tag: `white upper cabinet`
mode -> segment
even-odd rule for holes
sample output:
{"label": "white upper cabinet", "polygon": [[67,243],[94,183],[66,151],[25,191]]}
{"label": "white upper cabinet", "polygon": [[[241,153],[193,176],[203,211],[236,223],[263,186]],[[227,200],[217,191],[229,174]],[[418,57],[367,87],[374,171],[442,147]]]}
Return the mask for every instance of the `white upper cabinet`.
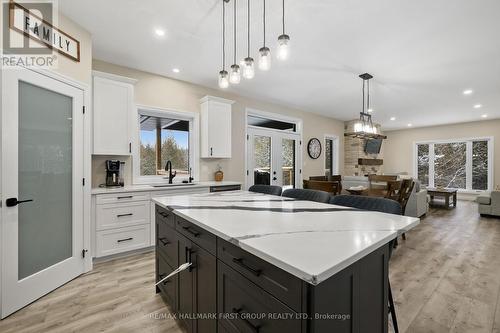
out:
{"label": "white upper cabinet", "polygon": [[231,130],[231,114],[233,101],[211,96],[206,96],[200,100],[201,104],[201,158],[231,158],[231,139],[232,135]]}
{"label": "white upper cabinet", "polygon": [[136,80],[105,73],[94,71],[93,74],[93,153],[104,155],[131,155],[131,122],[134,104],[134,85]]}

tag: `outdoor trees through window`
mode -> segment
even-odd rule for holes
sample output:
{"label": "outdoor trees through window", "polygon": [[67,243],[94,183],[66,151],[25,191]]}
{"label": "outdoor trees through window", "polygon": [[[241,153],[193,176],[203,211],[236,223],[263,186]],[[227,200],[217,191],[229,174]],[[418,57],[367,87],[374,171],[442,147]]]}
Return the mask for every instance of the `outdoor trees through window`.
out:
{"label": "outdoor trees through window", "polygon": [[189,121],[183,120],[157,117],[141,114],[140,117],[140,176],[169,175],[165,168],[167,161],[172,161],[172,170],[177,171],[178,178],[187,177],[189,173]]}
{"label": "outdoor trees through window", "polygon": [[490,141],[487,139],[475,139],[452,142],[426,143],[419,143],[416,147],[416,167],[418,179],[425,185],[433,187],[455,188],[459,189],[476,190],[488,190],[489,178],[489,145]]}

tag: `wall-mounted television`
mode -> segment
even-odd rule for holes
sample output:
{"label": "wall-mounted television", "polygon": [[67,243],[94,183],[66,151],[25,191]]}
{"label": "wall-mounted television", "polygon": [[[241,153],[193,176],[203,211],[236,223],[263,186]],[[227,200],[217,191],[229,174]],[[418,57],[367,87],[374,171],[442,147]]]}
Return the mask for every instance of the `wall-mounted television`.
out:
{"label": "wall-mounted television", "polygon": [[381,144],[382,146],[383,139],[368,139],[366,140],[365,149],[365,153],[368,154],[379,154],[381,149]]}

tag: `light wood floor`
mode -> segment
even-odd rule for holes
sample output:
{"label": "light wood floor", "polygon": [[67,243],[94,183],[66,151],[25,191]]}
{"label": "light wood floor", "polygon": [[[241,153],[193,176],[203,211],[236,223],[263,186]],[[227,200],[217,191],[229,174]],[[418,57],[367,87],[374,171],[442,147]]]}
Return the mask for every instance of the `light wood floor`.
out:
{"label": "light wood floor", "polygon": [[[395,297],[398,317],[401,332],[477,332],[500,333],[500,219],[480,218],[475,204],[460,201],[457,209],[449,211],[434,208],[417,228],[407,234],[407,241],[401,241],[391,261],[391,281]],[[154,253],[147,253],[97,264],[93,271],[74,280],[0,322],[0,333],[19,332],[163,332],[174,333],[181,332],[172,319],[155,319],[152,314],[167,314],[168,310],[154,290]]]}

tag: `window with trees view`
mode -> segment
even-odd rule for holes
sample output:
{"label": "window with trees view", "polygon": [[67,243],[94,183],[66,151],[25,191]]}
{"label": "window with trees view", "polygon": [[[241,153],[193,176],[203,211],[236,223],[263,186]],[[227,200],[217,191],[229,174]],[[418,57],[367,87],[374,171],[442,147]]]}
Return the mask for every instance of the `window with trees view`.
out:
{"label": "window with trees view", "polygon": [[416,171],[418,179],[426,186],[433,187],[454,188],[468,190],[490,190],[490,163],[492,156],[490,156],[490,138],[484,139],[455,140],[449,142],[421,143],[417,143],[416,148]]}
{"label": "window with trees view", "polygon": [[139,144],[140,154],[140,176],[168,176],[168,171],[165,170],[167,161],[171,161],[172,165],[172,170],[177,172],[176,180],[189,177],[190,167],[190,156],[189,152],[190,148],[190,121],[166,117],[161,117],[145,114],[139,114],[140,132],[140,140]]}

